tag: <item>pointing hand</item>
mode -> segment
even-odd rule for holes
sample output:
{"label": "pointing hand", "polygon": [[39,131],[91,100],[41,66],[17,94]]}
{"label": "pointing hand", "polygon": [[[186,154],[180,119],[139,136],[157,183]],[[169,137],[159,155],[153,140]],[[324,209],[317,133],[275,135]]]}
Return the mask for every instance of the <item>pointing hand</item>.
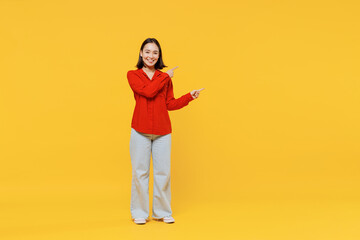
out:
{"label": "pointing hand", "polygon": [[193,98],[195,99],[199,97],[200,91],[204,90],[206,88],[202,88],[198,90],[194,90],[190,92]]}
{"label": "pointing hand", "polygon": [[172,78],[174,74],[174,70],[179,67],[177,66],[173,68],[168,70],[166,73],[171,77],[169,78]]}

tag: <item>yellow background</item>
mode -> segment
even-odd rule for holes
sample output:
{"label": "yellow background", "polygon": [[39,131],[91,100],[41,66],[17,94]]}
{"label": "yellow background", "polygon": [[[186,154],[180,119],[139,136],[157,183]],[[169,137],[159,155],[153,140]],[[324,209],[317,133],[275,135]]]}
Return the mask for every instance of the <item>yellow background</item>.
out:
{"label": "yellow background", "polygon": [[[149,238],[184,239],[342,239],[359,239],[360,213],[360,126],[360,44],[360,6],[358,1],[212,1],[55,1],[38,1],[0,0],[0,132],[1,136],[0,201],[0,239],[140,239]],[[175,96],[179,97],[194,89],[205,88],[200,97],[184,108],[170,113],[173,127],[171,172],[172,206],[176,223],[171,225],[152,221],[143,226],[134,225],[130,218],[131,165],[129,151],[130,125],[135,101],[126,77],[127,70],[135,69],[141,43],[148,37],[157,38],[162,46],[164,63],[171,68],[177,66],[173,79]]]}

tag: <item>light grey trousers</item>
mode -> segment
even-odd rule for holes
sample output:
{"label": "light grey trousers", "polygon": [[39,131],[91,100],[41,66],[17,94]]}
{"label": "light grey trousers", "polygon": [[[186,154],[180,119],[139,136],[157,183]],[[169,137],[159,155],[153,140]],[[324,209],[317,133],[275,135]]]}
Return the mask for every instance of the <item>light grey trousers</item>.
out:
{"label": "light grey trousers", "polygon": [[170,166],[171,144],[171,133],[166,135],[154,136],[143,134],[131,128],[130,147],[130,153],[132,168],[131,202],[130,207],[132,218],[143,218],[147,219],[149,216],[149,183],[150,161],[150,157],[152,154],[153,164],[153,195],[152,218],[160,219],[161,218],[172,215],[171,204],[170,177]]}

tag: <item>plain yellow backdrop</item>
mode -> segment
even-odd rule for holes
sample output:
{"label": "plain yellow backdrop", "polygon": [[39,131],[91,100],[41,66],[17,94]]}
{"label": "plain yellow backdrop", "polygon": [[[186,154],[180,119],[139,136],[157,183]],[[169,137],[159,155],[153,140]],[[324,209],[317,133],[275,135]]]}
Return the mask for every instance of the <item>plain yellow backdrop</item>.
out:
{"label": "plain yellow backdrop", "polygon": [[[36,1],[0,0],[0,154],[1,162],[0,175],[1,231],[4,239],[115,239],[121,236],[134,240],[137,236],[151,234],[151,226],[158,227],[161,223],[148,223],[145,232],[135,228],[130,220],[131,165],[129,151],[130,125],[135,102],[126,77],[127,70],[135,69],[141,43],[148,37],[156,38],[161,44],[165,64],[169,66],[161,71],[178,66],[173,77],[175,98],[195,89],[204,88],[199,97],[183,109],[170,112],[173,127],[171,171],[172,206],[178,229],[184,221],[194,221],[178,230],[163,229],[156,233],[174,237],[200,238],[210,231],[208,238],[243,239],[355,239],[360,236],[355,227],[359,223],[360,177],[360,69],[360,19],[359,15],[360,5],[357,1],[234,1],[110,1]],[[193,223],[202,217],[205,222],[211,217],[223,219],[206,226]],[[230,230],[225,224],[230,219],[248,227],[240,230],[233,224]],[[314,217],[305,205],[295,205],[306,202],[319,213]],[[304,225],[293,216],[300,216],[303,221],[310,220],[314,225]],[[121,231],[104,231],[109,226],[115,228],[125,226]],[[334,213],[340,220],[336,224],[330,220]],[[264,211],[268,214],[266,220],[259,221]],[[287,217],[295,221],[290,227]]]}

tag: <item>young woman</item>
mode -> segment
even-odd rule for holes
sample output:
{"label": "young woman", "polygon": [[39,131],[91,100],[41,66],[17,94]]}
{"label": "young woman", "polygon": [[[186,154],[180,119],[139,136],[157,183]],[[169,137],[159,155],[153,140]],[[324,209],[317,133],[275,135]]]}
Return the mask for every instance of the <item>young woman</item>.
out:
{"label": "young woman", "polygon": [[172,77],[177,66],[164,73],[160,69],[166,67],[162,59],[162,52],[159,42],[153,38],[147,38],[141,46],[136,70],[128,70],[127,77],[130,86],[133,91],[136,102],[131,125],[130,148],[130,153],[132,168],[131,202],[130,207],[132,218],[136,224],[145,224],[149,219],[149,179],[150,159],[151,153],[153,160],[153,172],[154,176],[152,218],[157,220],[161,220],[167,223],[175,223],[171,209],[170,174],[171,136],[172,129],[168,111],[180,109],[189,104],[189,102],[199,97],[199,94],[202,89],[192,91],[178,98],[174,98]]}

